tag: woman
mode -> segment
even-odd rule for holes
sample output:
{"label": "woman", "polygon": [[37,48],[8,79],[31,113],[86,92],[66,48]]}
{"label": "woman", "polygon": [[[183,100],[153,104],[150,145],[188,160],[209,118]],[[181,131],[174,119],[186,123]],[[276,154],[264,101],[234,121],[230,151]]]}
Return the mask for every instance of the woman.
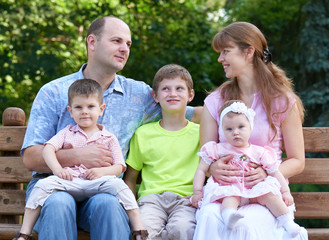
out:
{"label": "woman", "polygon": [[[200,126],[201,146],[209,141],[226,142],[224,135],[219,123],[219,109],[226,100],[240,99],[257,113],[254,122],[255,127],[251,134],[250,143],[261,146],[271,146],[275,151],[280,162],[282,153],[281,148],[284,147],[287,155],[287,160],[283,161],[279,168],[283,175],[287,179],[303,171],[305,164],[302,125],[304,114],[304,109],[300,100],[293,91],[291,81],[279,67],[274,64],[264,36],[256,26],[245,22],[236,22],[226,27],[213,38],[213,49],[220,54],[218,61],[223,65],[226,77],[231,79],[223,84],[206,98]],[[203,205],[196,215],[197,223],[194,239],[245,239],[259,240],[268,239],[292,239],[278,223],[275,218],[265,207],[258,204],[253,204],[253,198],[250,203],[239,208],[240,213],[245,216],[236,226],[233,230],[225,229],[220,212],[220,204],[214,203]],[[210,174],[221,184],[231,184],[234,180],[233,176],[240,176],[241,174],[236,167],[226,164],[233,156],[228,156],[218,160],[210,166]],[[245,186],[251,187],[264,180],[267,174],[260,166],[252,165],[255,169],[245,173]],[[301,232],[296,239],[307,239],[307,232],[303,227]]]}

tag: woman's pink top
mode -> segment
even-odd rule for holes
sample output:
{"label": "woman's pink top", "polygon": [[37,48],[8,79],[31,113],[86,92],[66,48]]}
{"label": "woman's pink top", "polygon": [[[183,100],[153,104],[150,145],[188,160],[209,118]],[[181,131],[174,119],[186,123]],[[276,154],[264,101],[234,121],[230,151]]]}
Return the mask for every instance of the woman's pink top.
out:
{"label": "woman's pink top", "polygon": [[[274,132],[271,128],[267,119],[265,108],[262,101],[260,92],[254,94],[254,98],[251,107],[256,113],[254,120],[254,127],[249,140],[251,144],[262,146],[268,146],[274,149],[277,154],[278,160],[282,161],[281,160],[282,150],[281,151],[282,144],[282,140],[281,125],[287,114],[291,110],[292,106],[296,101],[296,99],[289,95],[289,105],[287,110],[283,113],[278,114],[278,117],[273,119],[275,125],[277,130],[277,134],[275,138],[271,141],[272,137],[274,136]],[[212,116],[217,122],[218,126],[220,126],[219,111],[223,103],[223,100],[220,95],[220,90],[218,89],[210,94],[204,101],[207,108]],[[273,99],[272,108],[275,112],[283,112],[286,108],[285,103],[285,99],[282,97]],[[226,142],[222,129],[218,129],[219,138],[219,142]]]}

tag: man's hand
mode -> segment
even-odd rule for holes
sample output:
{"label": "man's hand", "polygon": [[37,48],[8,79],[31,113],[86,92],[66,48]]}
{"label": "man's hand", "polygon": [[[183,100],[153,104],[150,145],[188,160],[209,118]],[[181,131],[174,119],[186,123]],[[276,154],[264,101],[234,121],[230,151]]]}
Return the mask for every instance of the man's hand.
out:
{"label": "man's hand", "polygon": [[112,164],[112,155],[109,150],[109,149],[102,145],[96,144],[91,144],[93,145],[88,145],[84,147],[80,148],[76,148],[76,154],[78,158],[79,162],[79,164],[83,164],[85,166],[89,169],[93,168],[106,167],[111,166]]}

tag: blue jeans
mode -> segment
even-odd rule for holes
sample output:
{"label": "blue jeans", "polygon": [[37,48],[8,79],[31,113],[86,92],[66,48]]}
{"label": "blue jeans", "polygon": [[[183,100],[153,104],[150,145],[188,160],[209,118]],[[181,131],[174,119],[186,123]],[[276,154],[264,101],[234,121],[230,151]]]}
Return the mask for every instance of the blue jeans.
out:
{"label": "blue jeans", "polygon": [[[34,227],[34,230],[38,232],[39,239],[42,240],[46,239],[49,240],[57,239],[66,240],[72,240],[77,239],[77,227],[85,231],[90,232],[91,240],[129,240],[130,235],[129,218],[116,197],[109,194],[103,193],[97,194],[82,202],[77,203],[71,195],[65,192],[56,192],[49,197],[42,208],[39,218]],[[27,188],[27,199],[35,184],[40,178],[33,178]]]}

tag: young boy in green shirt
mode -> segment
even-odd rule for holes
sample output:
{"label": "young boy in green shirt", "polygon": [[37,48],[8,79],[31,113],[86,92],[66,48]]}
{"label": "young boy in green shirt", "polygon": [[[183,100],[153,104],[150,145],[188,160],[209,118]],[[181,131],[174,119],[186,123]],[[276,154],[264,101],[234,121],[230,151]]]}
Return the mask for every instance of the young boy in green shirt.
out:
{"label": "young boy in green shirt", "polygon": [[181,66],[173,64],[168,64],[159,69],[154,78],[153,85],[153,96],[156,102],[160,104],[162,111],[162,118],[160,121],[146,124],[138,128],[131,140],[130,145],[130,151],[126,163],[128,167],[124,175],[124,180],[131,190],[136,193],[136,182],[140,171],[142,180],[138,192],[138,201],[140,208],[140,212],[143,224],[149,233],[149,239],[177,239],[187,240],[193,238],[195,226],[195,211],[197,210],[190,205],[188,197],[193,194],[193,177],[199,163],[199,157],[196,155],[199,150],[199,125],[188,121],[185,117],[185,112],[187,104],[193,99],[194,94],[192,77],[186,69]]}

